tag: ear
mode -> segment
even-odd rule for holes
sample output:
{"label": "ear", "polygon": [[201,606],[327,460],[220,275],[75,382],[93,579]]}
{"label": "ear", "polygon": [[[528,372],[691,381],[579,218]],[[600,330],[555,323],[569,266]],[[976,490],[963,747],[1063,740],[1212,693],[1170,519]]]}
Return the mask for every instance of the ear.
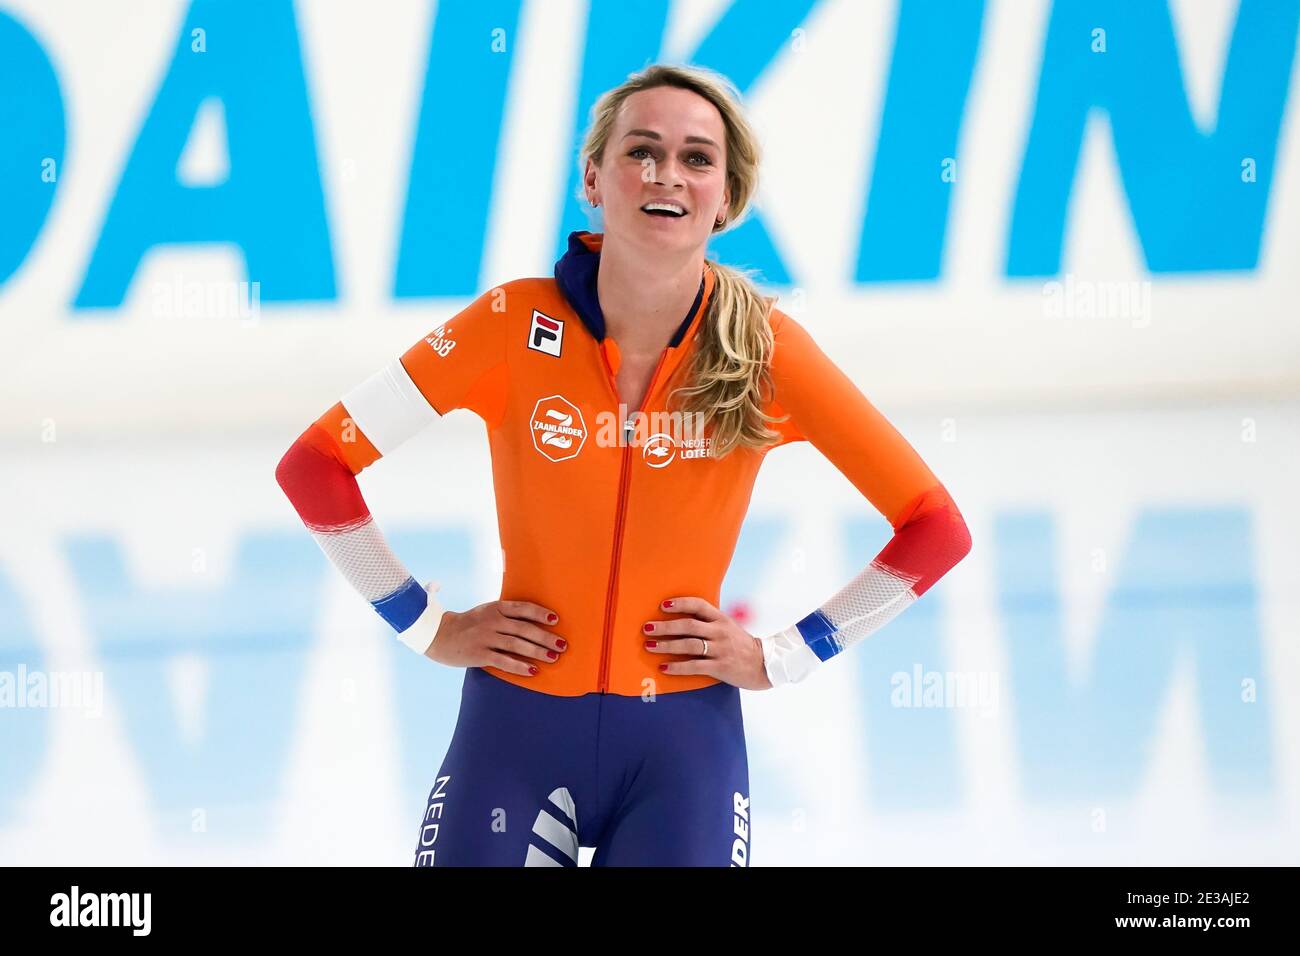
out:
{"label": "ear", "polygon": [[597,184],[597,168],[589,156],[586,161],[586,165],[583,178],[584,190],[591,205],[595,206],[599,205],[599,190]]}

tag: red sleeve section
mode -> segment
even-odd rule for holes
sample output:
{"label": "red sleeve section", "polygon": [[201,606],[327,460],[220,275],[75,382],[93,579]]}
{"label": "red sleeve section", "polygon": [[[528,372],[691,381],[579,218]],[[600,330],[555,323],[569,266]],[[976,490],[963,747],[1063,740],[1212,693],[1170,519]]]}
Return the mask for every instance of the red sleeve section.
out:
{"label": "red sleeve section", "polygon": [[944,487],[938,485],[920,494],[905,510],[905,514],[894,535],[875,560],[909,579],[916,579],[911,590],[919,597],[971,551],[972,542],[969,531],[960,512]]}
{"label": "red sleeve section", "polygon": [[344,457],[326,431],[317,423],[313,423],[293,444],[278,463],[275,474],[278,483],[305,524],[313,531],[328,532],[345,530],[369,519],[370,515],[355,477]]}

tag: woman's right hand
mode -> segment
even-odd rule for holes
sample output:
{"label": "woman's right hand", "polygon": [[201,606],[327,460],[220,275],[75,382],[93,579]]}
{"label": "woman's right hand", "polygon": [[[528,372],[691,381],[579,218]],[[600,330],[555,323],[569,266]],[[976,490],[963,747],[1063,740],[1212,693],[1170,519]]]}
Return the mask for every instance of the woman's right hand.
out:
{"label": "woman's right hand", "polygon": [[538,674],[538,663],[554,663],[567,647],[567,641],[543,627],[558,623],[558,614],[528,601],[501,600],[485,603],[464,612],[444,611],[436,635],[424,656],[443,664],[459,667],[493,666],[507,672],[527,677]]}

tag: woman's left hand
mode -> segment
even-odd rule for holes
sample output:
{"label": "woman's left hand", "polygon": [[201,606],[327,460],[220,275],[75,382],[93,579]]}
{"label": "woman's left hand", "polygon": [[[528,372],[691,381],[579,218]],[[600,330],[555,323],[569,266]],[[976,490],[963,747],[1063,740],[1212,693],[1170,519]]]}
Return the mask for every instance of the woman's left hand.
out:
{"label": "woman's left hand", "polygon": [[689,616],[649,621],[642,626],[646,649],[652,653],[686,656],[692,659],[660,663],[660,671],[671,675],[708,675],[743,689],[753,690],[770,689],[772,685],[765,671],[761,643],[730,617],[709,602],[699,597],[672,597],[661,603],[660,609],[666,613]]}

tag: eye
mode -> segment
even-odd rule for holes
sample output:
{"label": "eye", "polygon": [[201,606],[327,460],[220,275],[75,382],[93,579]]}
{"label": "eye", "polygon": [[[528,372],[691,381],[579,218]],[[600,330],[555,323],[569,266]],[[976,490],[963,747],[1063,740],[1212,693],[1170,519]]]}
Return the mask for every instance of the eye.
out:
{"label": "eye", "polygon": [[704,162],[700,165],[711,165],[712,161],[708,155],[701,152],[693,153],[691,158],[701,158]]}
{"label": "eye", "polygon": [[637,146],[630,150],[627,156],[636,158],[638,153],[645,153],[648,155],[650,151],[644,146]]}

